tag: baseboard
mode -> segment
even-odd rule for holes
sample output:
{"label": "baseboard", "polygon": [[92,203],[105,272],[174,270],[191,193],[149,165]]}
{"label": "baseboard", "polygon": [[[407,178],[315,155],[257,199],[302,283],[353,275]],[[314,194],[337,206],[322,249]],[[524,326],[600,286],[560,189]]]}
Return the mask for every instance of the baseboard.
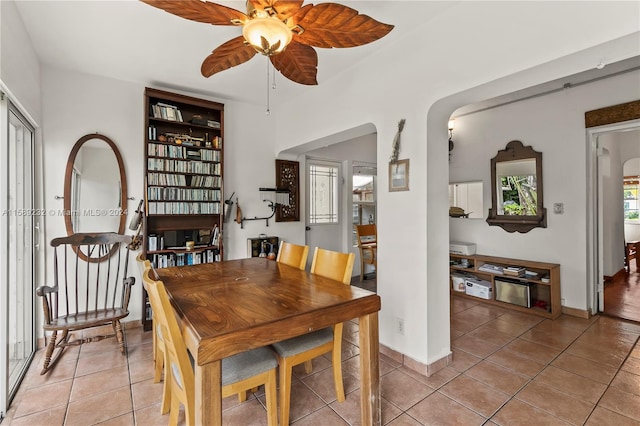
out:
{"label": "baseboard", "polygon": [[591,318],[592,315],[590,310],[586,310],[562,306],[562,314],[565,314],[571,316],[587,319]]}
{"label": "baseboard", "polygon": [[448,366],[453,360],[453,354],[451,353],[444,357],[431,363],[427,364],[417,361],[406,355],[380,344],[380,352],[384,355],[412,370],[428,377],[434,374],[440,370]]}

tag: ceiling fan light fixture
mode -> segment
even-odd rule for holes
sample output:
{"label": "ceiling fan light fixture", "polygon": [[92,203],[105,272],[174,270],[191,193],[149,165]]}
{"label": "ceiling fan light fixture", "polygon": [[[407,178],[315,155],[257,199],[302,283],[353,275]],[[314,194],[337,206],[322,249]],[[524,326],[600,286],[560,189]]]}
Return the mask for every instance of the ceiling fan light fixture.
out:
{"label": "ceiling fan light fixture", "polygon": [[247,42],[259,52],[267,56],[271,56],[282,52],[292,40],[292,33],[290,28],[284,23],[275,17],[268,17],[257,17],[249,20],[244,24],[242,32],[243,36]]}

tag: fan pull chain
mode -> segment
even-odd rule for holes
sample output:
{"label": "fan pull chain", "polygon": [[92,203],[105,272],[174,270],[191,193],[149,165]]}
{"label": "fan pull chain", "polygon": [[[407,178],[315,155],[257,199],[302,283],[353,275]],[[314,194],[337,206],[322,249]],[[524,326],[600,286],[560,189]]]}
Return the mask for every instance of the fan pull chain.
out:
{"label": "fan pull chain", "polygon": [[274,66],[273,69],[273,78],[272,89],[275,90],[276,90],[277,86],[276,85],[276,71]]}
{"label": "fan pull chain", "polygon": [[269,68],[270,62],[268,57],[266,58],[267,68],[267,102],[266,115],[270,115],[270,99],[269,84],[270,76],[269,77],[270,70],[270,66]]}

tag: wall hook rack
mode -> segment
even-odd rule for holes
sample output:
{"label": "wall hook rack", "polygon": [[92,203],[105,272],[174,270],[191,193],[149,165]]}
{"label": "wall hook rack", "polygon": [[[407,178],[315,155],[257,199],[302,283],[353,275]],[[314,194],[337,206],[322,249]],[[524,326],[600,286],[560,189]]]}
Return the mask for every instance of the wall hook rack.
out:
{"label": "wall hook rack", "polygon": [[244,229],[244,221],[265,220],[267,228],[269,225],[269,219],[273,218],[276,212],[277,205],[289,205],[290,194],[288,189],[278,188],[259,188],[262,201],[267,202],[269,207],[272,211],[271,215],[263,217],[254,217],[252,218],[242,217],[240,221],[241,229]]}

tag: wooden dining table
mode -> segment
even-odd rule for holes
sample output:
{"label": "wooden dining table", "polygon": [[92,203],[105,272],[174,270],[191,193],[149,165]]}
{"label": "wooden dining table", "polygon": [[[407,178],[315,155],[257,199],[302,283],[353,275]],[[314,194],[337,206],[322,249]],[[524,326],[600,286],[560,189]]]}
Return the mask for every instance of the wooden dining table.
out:
{"label": "wooden dining table", "polygon": [[362,425],[381,425],[379,375],[379,353],[378,312],[381,306],[380,297],[375,293],[320,276],[264,258],[251,258],[195,265],[156,269],[156,276],[165,284],[175,310],[181,322],[186,345],[194,358],[196,407],[196,425],[220,425],[222,420],[221,385],[221,359],[237,353],[264,346],[355,318],[359,319],[359,335],[361,406]]}

